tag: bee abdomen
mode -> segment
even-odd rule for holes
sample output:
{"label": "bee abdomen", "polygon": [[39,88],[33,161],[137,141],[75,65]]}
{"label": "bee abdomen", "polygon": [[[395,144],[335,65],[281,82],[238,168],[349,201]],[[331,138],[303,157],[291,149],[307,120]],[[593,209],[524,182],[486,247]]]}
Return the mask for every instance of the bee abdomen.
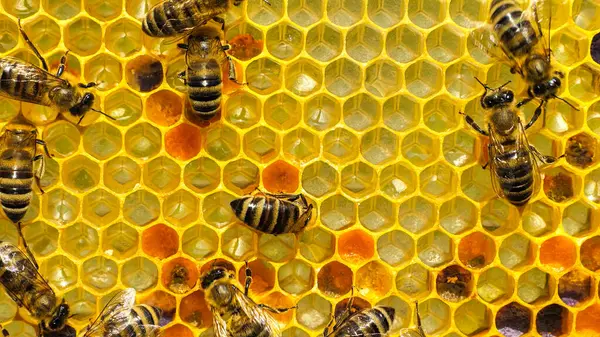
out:
{"label": "bee abdomen", "polygon": [[156,5],[148,11],[142,23],[143,32],[148,35],[154,37],[164,37],[177,35],[202,24],[215,16],[223,13],[227,10],[228,2],[224,1],[211,4],[204,1],[183,1],[179,3],[174,3],[175,0],[166,0]]}
{"label": "bee abdomen", "polygon": [[334,337],[359,336],[382,336],[389,332],[393,324],[395,317],[395,308],[384,306],[376,306],[370,309],[367,309],[353,315],[341,326],[339,330],[334,333]]}
{"label": "bee abdomen", "polygon": [[35,101],[42,101],[43,84],[46,79],[46,74],[39,69],[20,60],[9,57],[0,58],[0,67],[1,71],[0,78],[0,91],[2,91],[18,100]]}
{"label": "bee abdomen", "polygon": [[152,336],[148,330],[147,332],[147,326],[158,326],[162,314],[162,310],[158,308],[143,304],[134,306],[131,310],[130,315],[131,315],[130,324],[121,331],[119,335],[121,337],[148,337]]}
{"label": "bee abdomen", "polygon": [[500,184],[504,194],[509,202],[516,206],[520,206],[526,204],[533,194],[534,180],[532,163],[526,160],[513,167],[508,166],[506,167],[497,167],[496,173],[499,178]]}
{"label": "bee abdomen", "polygon": [[494,27],[494,30],[499,38],[501,43],[506,47],[511,54],[518,57],[529,53],[538,40],[537,36],[532,24],[529,20],[522,19],[522,12],[514,0],[494,0],[491,4],[490,9],[491,15],[490,19]]}
{"label": "bee abdomen", "polygon": [[232,209],[238,218],[247,225],[261,232],[271,234],[277,234],[288,233],[295,229],[294,226],[298,220],[300,215],[300,210],[298,206],[292,203],[283,201],[273,197],[257,196],[247,196],[232,201],[231,204]]}
{"label": "bee abdomen", "polygon": [[197,69],[188,68],[188,76],[187,80],[188,92],[188,96],[193,109],[201,119],[208,120],[215,116],[220,111],[221,105],[222,86],[221,69],[219,64],[215,59],[210,59],[205,62],[196,62]]}

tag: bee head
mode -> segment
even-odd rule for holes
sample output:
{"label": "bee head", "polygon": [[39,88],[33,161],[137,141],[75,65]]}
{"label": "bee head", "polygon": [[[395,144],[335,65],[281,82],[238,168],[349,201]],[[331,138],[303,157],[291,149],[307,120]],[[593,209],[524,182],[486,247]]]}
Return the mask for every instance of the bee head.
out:
{"label": "bee head", "polygon": [[93,94],[92,93],[86,92],[78,102],[69,109],[70,113],[74,116],[76,116],[83,117],[91,108],[94,102],[95,98]]}
{"label": "bee head", "polygon": [[215,266],[202,277],[201,285],[203,289],[207,289],[209,287],[214,283],[220,280],[226,279],[225,280],[227,283],[229,279],[231,279],[235,277],[233,273],[225,268],[220,266]]}
{"label": "bee head", "polygon": [[63,300],[61,303],[55,310],[52,317],[49,321],[47,326],[49,330],[54,331],[62,329],[66,324],[67,320],[69,316],[69,307],[67,303]]}
{"label": "bee head", "polygon": [[502,90],[496,91],[491,94],[484,96],[481,101],[481,104],[484,109],[489,109],[499,105],[504,105],[511,104],[514,99],[514,95],[512,91],[503,89]]}

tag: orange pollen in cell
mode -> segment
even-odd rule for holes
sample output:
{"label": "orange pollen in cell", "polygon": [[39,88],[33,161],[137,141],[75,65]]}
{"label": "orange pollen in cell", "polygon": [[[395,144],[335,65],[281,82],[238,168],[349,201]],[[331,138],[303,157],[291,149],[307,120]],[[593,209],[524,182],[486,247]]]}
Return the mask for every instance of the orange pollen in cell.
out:
{"label": "orange pollen in cell", "polygon": [[292,193],[296,191],[299,185],[299,170],[294,166],[282,160],[278,160],[265,168],[262,174],[263,182],[265,189],[272,193]]}
{"label": "orange pollen in cell", "polygon": [[185,160],[191,159],[199,153],[201,149],[201,134],[198,128],[189,124],[181,124],[176,127],[168,131],[165,136],[165,147],[167,152],[176,159]]}

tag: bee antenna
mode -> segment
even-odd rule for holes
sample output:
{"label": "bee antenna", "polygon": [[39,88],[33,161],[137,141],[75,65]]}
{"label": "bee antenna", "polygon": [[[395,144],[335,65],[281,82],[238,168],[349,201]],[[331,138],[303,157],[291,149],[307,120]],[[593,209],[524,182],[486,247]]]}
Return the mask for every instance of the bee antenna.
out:
{"label": "bee antenna", "polygon": [[579,109],[577,108],[572,104],[563,98],[560,97],[554,94],[553,93],[552,97],[560,100],[564,102],[572,108],[576,110],[577,111],[579,111]]}
{"label": "bee antenna", "polygon": [[485,84],[476,77],[474,77],[479,84],[487,90],[493,90]]}
{"label": "bee antenna", "polygon": [[92,110],[103,115],[108,118],[112,120],[113,120],[117,121],[116,120],[115,118],[99,110],[92,108],[90,109]]}
{"label": "bee antenna", "polygon": [[501,89],[510,83],[512,82],[510,80],[508,81],[497,88],[496,90]]}

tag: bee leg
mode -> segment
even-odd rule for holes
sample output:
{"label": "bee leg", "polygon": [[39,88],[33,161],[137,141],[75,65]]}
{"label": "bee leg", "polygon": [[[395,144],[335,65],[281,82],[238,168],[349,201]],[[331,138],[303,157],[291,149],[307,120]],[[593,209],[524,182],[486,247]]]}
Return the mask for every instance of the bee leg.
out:
{"label": "bee leg", "polygon": [[77,85],[81,88],[85,88],[83,89],[95,87],[98,84],[95,82],[90,82],[86,84],[82,83],[80,83]]}
{"label": "bee leg", "polygon": [[259,307],[266,310],[276,314],[280,314],[288,311],[292,309],[296,309],[297,307],[298,306],[294,306],[286,308],[274,308],[265,304],[261,304],[263,303],[257,305]]}
{"label": "bee leg", "polygon": [[462,112],[459,112],[459,114],[464,115],[466,123],[470,125],[474,130],[485,136],[489,136],[488,132],[487,132],[480,127],[473,119],[473,118],[466,114]]}
{"label": "bee leg", "polygon": [[34,176],[36,181],[36,183],[42,195],[45,193],[41,186],[41,179],[43,176],[45,172],[45,159],[43,155],[36,155],[33,159],[32,161],[36,161],[40,160],[40,164]]}
{"label": "bee leg", "polygon": [[178,43],[177,46],[178,48],[186,50],[188,49],[188,45],[184,43]]}
{"label": "bee leg", "polygon": [[187,85],[187,79],[185,78],[186,74],[186,71],[181,71],[183,72],[178,73],[177,77],[183,81],[184,85]]}
{"label": "bee leg", "polygon": [[236,71],[235,69],[235,65],[231,57],[227,56],[227,60],[229,64],[229,72],[228,76],[230,80],[239,85],[244,85],[247,83],[239,82],[237,79]]}
{"label": "bee leg", "polygon": [[221,24],[221,30],[224,31],[225,29],[225,20],[223,18],[219,17],[214,17],[213,20],[218,23]]}
{"label": "bee leg", "polygon": [[415,301],[415,309],[417,324],[417,328],[422,336],[425,336],[425,333],[422,327],[421,317],[420,316],[419,312],[418,301]]}
{"label": "bee leg", "polygon": [[332,317],[325,328],[323,332],[323,336],[326,337],[330,336],[332,332],[331,333],[331,328],[333,324],[334,320],[334,318]]}
{"label": "bee leg", "polygon": [[51,155],[48,149],[46,142],[40,139],[36,139],[36,144],[39,145],[43,146],[45,152],[48,157],[53,157],[53,155]]}
{"label": "bee leg", "polygon": [[301,214],[296,223],[301,224],[303,229],[308,223],[309,218],[312,212],[313,206],[311,203],[307,208],[304,213]]}
{"label": "bee leg", "polygon": [[69,51],[68,49],[62,57],[61,56],[59,67],[58,67],[56,76],[59,77],[61,77],[65,69],[66,65],[67,58]]}
{"label": "bee leg", "polygon": [[248,296],[250,287],[252,282],[252,272],[248,265],[248,263],[249,262],[245,261],[245,287],[244,292],[245,296]]}
{"label": "bee leg", "polygon": [[36,269],[36,270],[40,268],[34,256],[26,242],[26,241],[23,235],[22,230],[21,222],[18,222],[17,225],[18,233],[22,241],[24,247],[29,258],[34,265]]}
{"label": "bee leg", "polygon": [[3,337],[9,337],[10,335],[8,331],[4,328],[2,327],[4,326],[0,325],[0,330],[2,334]]}
{"label": "bee leg", "polygon": [[542,112],[542,110],[544,111],[543,126],[545,126],[545,114],[546,116],[545,110],[547,109],[542,109],[542,108],[544,105],[544,103],[542,102],[535,111],[531,119],[528,123],[524,128],[526,130],[530,128],[538,119]]}
{"label": "bee leg", "polygon": [[42,56],[37,49],[30,40],[28,36],[21,26],[20,19],[18,19],[18,26],[20,33],[24,40],[40,61],[44,70],[48,71],[48,68],[46,60]]}
{"label": "bee leg", "polygon": [[540,160],[543,164],[548,165],[554,164],[557,160],[565,156],[565,154],[562,155],[558,157],[556,157],[548,155],[544,155],[541,153],[539,151],[536,147],[532,145],[528,145],[531,151],[535,156],[538,160]]}
{"label": "bee leg", "polygon": [[531,97],[530,97],[523,99],[523,100],[518,103],[517,103],[516,107],[519,108],[524,105],[528,103],[534,98]]}

